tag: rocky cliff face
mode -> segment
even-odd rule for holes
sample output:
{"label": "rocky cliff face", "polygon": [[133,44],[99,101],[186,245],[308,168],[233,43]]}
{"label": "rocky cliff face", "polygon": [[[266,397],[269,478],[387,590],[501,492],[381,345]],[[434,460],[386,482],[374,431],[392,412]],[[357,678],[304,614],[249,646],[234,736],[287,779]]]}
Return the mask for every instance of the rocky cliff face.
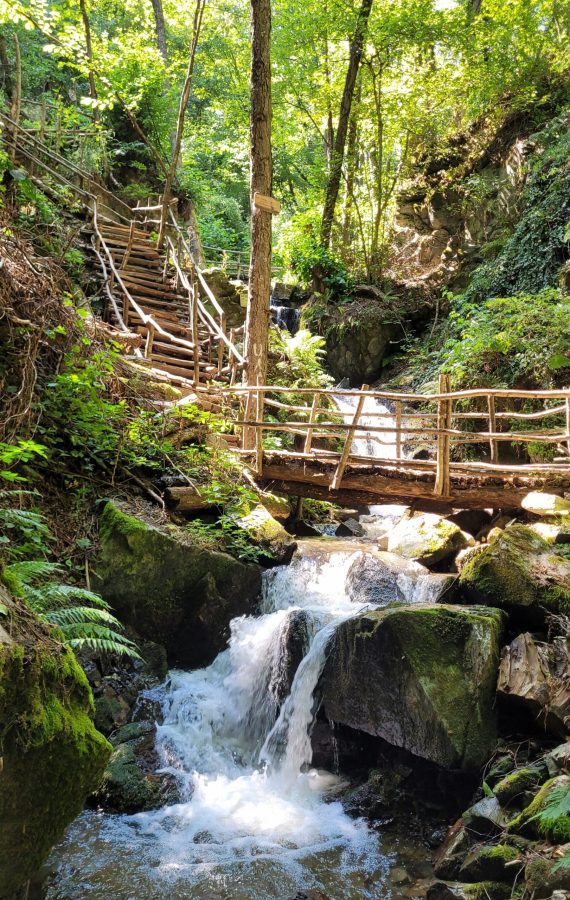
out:
{"label": "rocky cliff face", "polygon": [[13,898],[42,863],[67,826],[81,810],[87,796],[97,788],[111,751],[110,745],[93,725],[93,701],[86,677],[71,651],[56,640],[51,629],[42,623],[23,605],[13,600],[0,589],[0,898]]}

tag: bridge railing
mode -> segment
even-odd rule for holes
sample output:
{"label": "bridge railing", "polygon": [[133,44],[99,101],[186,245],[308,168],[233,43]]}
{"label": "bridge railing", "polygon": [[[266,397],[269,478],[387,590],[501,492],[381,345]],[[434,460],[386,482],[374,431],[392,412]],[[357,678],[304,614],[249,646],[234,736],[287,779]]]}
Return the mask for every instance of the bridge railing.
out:
{"label": "bridge railing", "polygon": [[[506,477],[533,473],[570,475],[570,388],[540,391],[480,389],[451,391],[448,375],[441,375],[438,393],[430,395],[369,390],[366,385],[360,390],[293,388],[265,385],[234,387],[223,393],[240,401],[242,413],[235,423],[242,429],[242,453],[251,457],[259,474],[263,473],[264,459],[274,453],[285,459],[335,463],[329,487],[338,489],[348,466],[379,466],[402,472],[419,471],[432,474],[433,494],[444,497],[450,494],[450,480],[473,474],[485,474]],[[276,450],[275,436],[281,437],[281,446]],[[524,460],[517,462],[517,453],[522,449]]]}

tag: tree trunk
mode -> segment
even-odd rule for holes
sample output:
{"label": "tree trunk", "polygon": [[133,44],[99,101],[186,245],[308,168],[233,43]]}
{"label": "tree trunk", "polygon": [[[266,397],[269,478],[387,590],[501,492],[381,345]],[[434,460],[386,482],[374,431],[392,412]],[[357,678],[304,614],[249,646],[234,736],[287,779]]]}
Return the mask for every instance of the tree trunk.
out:
{"label": "tree trunk", "polygon": [[3,84],[6,95],[11,99],[13,88],[13,83],[10,68],[10,64],[7,51],[6,38],[4,34],[0,34],[0,64],[2,71]]}
{"label": "tree trunk", "polygon": [[[85,0],[79,0],[80,10],[84,28],[85,39],[87,58],[89,66],[89,71],[88,75],[90,96],[93,101],[97,101],[97,92],[93,64],[93,56],[90,23]],[[93,108],[94,121],[99,122],[99,114],[96,104]]]}
{"label": "tree trunk", "polygon": [[352,103],[356,81],[362,56],[368,21],[372,6],[373,0],[362,0],[354,35],[350,46],[349,63],[340,106],[339,117],[329,175],[326,189],[325,200],[321,225],[321,242],[322,246],[328,246],[330,242],[335,209],[341,178],[345,147]]}
{"label": "tree trunk", "polygon": [[352,218],[354,198],[356,167],[357,160],[358,110],[361,89],[361,84],[359,80],[357,91],[350,118],[348,133],[345,201],[344,205],[342,227],[342,240],[343,256],[347,258],[352,239]]}
{"label": "tree trunk", "polygon": [[157,45],[165,66],[168,66],[168,55],[166,39],[165,23],[162,2],[162,0],[151,0],[153,9],[156,31]]}
{"label": "tree trunk", "polygon": [[248,303],[245,330],[245,358],[244,379],[247,384],[264,383],[266,375],[269,316],[269,299],[271,287],[271,265],[272,213],[256,208],[253,201],[255,192],[270,197],[272,188],[271,123],[272,119],[270,46],[271,42],[271,9],[270,0],[251,0],[252,41],[250,131],[251,151],[251,199],[252,207],[251,230],[251,256]]}
{"label": "tree trunk", "polygon": [[170,167],[166,175],[163,193],[160,225],[157,245],[159,249],[163,246],[166,226],[172,193],[172,188],[178,164],[181,147],[186,109],[190,94],[196,51],[201,28],[205,4],[205,0],[196,0],[191,50],[185,79],[180,100],[177,125]]}

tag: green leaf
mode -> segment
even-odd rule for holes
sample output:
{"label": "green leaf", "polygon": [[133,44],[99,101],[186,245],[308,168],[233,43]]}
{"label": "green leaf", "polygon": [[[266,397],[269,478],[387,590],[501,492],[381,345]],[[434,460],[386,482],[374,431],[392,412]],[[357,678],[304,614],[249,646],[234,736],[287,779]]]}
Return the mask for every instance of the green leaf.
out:
{"label": "green leaf", "polygon": [[556,353],[547,361],[547,365],[549,369],[553,370],[557,370],[568,367],[570,366],[570,358],[560,353]]}

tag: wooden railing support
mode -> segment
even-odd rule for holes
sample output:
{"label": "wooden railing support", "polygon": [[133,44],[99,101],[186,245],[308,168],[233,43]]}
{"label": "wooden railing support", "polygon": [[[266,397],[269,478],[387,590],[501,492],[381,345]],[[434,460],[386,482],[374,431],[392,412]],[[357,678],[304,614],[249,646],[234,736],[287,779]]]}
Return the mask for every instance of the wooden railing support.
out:
{"label": "wooden railing support", "polygon": [[314,430],[314,423],[316,422],[317,412],[319,407],[320,397],[320,392],[316,391],[313,400],[309,416],[308,427],[304,448],[304,454],[310,454],[312,447],[312,441]]}
{"label": "wooden railing support", "polygon": [[[260,476],[262,475],[263,467],[263,428],[260,424],[256,429],[256,473]],[[256,406],[257,411],[256,418],[257,422],[262,423],[263,421],[264,409],[264,401],[265,395],[263,389],[260,389],[259,384],[259,379],[257,379],[258,388],[256,392],[257,401]]]}
{"label": "wooden railing support", "polygon": [[147,335],[145,345],[145,350],[144,352],[145,358],[150,359],[152,355],[155,332],[154,326],[150,322],[148,325]]}
{"label": "wooden railing support", "polygon": [[[358,399],[356,410],[350,428],[349,428],[341,456],[332,483],[331,481],[330,490],[338,490],[342,481],[342,477],[350,456],[353,437],[357,429],[359,421],[366,397],[362,393]],[[361,389],[363,393],[369,390],[369,384],[363,384]]]}
{"label": "wooden railing support", "polygon": [[[436,473],[434,493],[439,496],[448,496],[450,492],[450,436],[446,433],[451,429],[452,411],[452,402],[448,397],[443,397],[438,401],[437,436],[437,448]],[[439,395],[449,394],[450,388],[450,375],[442,373],[439,377]]]}
{"label": "wooden railing support", "polygon": [[[570,436],[570,387],[569,392],[567,397],[565,401],[566,417],[566,433]],[[567,449],[570,457],[570,438],[567,442]]]}
{"label": "wooden railing support", "polygon": [[396,459],[402,459],[402,404],[399,400],[395,402],[395,441]]}
{"label": "wooden railing support", "polygon": [[[489,428],[490,435],[496,433],[497,429],[497,425],[495,401],[495,396],[489,393],[488,400]],[[497,441],[491,438],[489,442],[490,446],[490,459],[491,463],[498,463],[499,459],[499,445]]]}

